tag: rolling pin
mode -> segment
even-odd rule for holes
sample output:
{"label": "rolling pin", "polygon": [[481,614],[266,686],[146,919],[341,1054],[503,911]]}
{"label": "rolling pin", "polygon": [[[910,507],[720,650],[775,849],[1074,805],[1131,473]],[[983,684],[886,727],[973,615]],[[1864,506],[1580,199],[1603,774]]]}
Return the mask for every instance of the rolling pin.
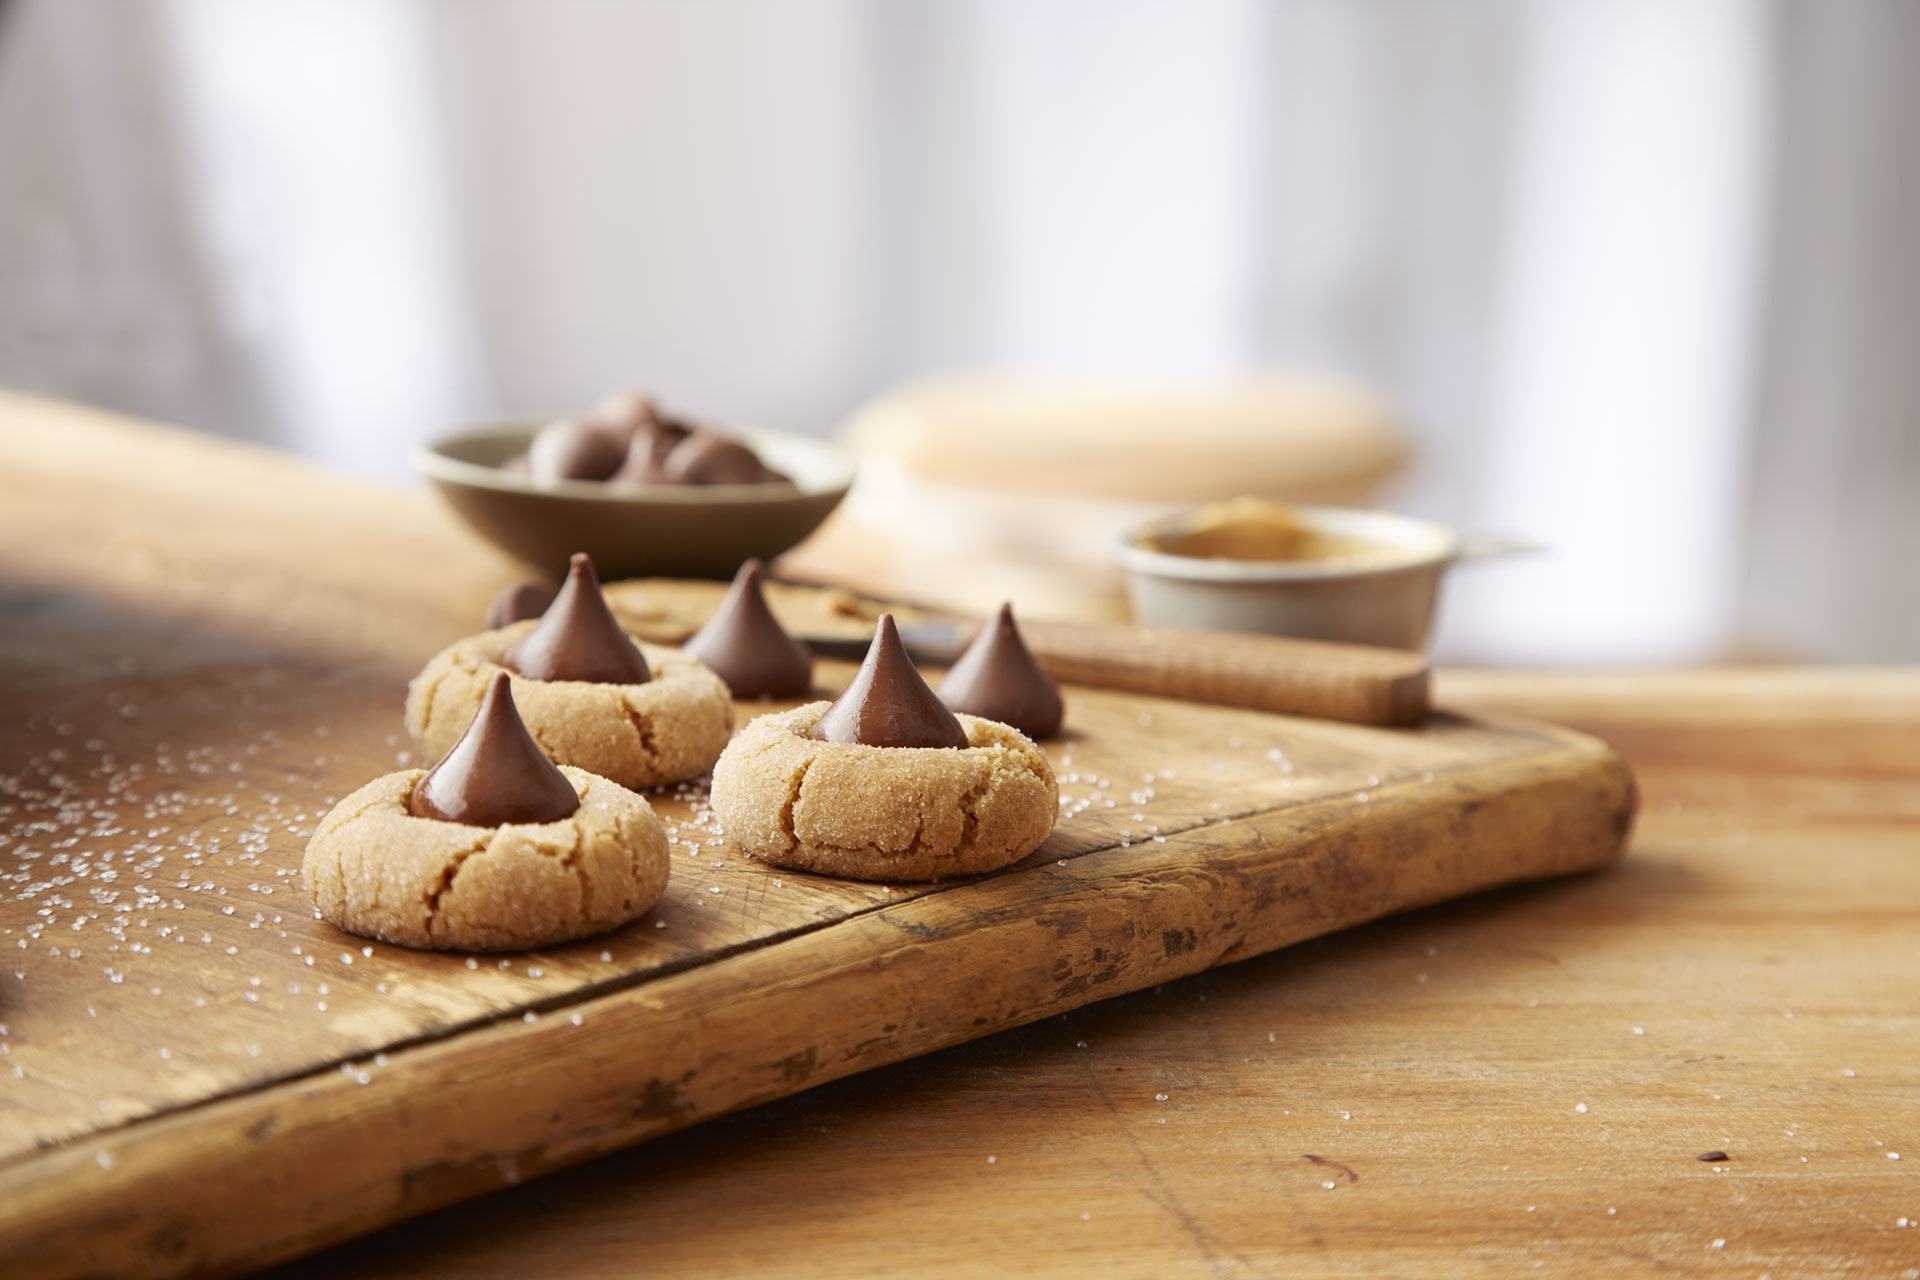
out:
{"label": "rolling pin", "polygon": [[[1058,681],[1185,700],[1370,725],[1393,726],[1419,723],[1428,711],[1428,664],[1420,653],[1358,645],[1220,631],[1174,628],[1147,629],[1116,624],[1022,621],[1019,630],[1038,663]],[[916,660],[945,666],[956,660],[979,627],[975,622],[926,622],[900,628],[901,637]],[[867,641],[804,636],[799,637],[820,655],[858,660],[866,653]]]}

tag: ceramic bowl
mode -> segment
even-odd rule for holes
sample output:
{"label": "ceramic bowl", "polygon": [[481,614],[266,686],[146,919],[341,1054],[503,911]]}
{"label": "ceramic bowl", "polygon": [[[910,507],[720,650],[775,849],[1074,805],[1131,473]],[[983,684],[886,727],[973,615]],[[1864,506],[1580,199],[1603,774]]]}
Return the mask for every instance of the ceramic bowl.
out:
{"label": "ceramic bowl", "polygon": [[556,578],[564,573],[571,553],[588,552],[603,580],[645,576],[726,579],[750,556],[770,560],[799,543],[843,500],[856,470],[850,456],[826,441],[785,433],[727,426],[725,430],[751,446],[769,466],[791,477],[793,484],[617,487],[598,482],[572,481],[538,484],[523,474],[500,470],[499,464],[524,449],[545,418],[479,426],[422,446],[413,453],[412,463],[472,530],[514,557]]}
{"label": "ceramic bowl", "polygon": [[1345,508],[1296,506],[1289,509],[1308,529],[1374,544],[1377,552],[1363,558],[1260,561],[1170,554],[1140,546],[1141,539],[1177,536],[1198,514],[1190,511],[1135,527],[1121,537],[1114,556],[1126,575],[1129,600],[1135,620],[1143,625],[1234,630],[1418,650],[1425,645],[1444,571],[1456,561],[1488,552],[1469,546],[1449,527],[1388,513]]}

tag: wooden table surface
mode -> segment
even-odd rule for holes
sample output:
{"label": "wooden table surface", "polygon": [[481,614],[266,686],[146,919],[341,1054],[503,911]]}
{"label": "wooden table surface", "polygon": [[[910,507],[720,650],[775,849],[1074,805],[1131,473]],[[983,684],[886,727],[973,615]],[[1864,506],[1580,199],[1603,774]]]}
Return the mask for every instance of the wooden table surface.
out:
{"label": "wooden table surface", "polygon": [[[1540,715],[1606,736],[1639,771],[1644,812],[1627,860],[1592,877],[1494,893],[1310,943],[810,1091],[405,1224],[282,1269],[286,1276],[438,1276],[804,1274],[1470,1275],[1698,1273],[1920,1277],[1920,690],[1920,672],[1879,670],[1576,675],[1446,671],[1436,684],[1442,703]],[[6,709],[19,693],[98,677],[139,646],[139,681],[201,679],[210,660],[259,645],[258,592],[283,591],[307,651],[390,663],[401,678],[420,660],[417,638],[457,628],[513,570],[465,537],[424,495],[359,486],[256,452],[27,398],[0,398],[0,747],[11,757],[45,745]],[[345,586],[365,607],[316,618],[299,601]]]}

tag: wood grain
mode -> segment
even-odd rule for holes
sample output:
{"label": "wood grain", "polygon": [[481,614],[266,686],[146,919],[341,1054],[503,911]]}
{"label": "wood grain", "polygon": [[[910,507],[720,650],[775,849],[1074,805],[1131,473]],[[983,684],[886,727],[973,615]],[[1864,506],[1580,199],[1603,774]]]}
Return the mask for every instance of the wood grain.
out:
{"label": "wood grain", "polygon": [[[1559,720],[1606,736],[1636,767],[1644,798],[1631,856],[1605,874],[1508,889],[1290,947],[807,1090],[383,1230],[287,1268],[294,1278],[972,1274],[1173,1276],[1640,1275],[1907,1276],[1920,1260],[1920,1208],[1913,1171],[1920,1126],[1920,671],[1615,673],[1435,673],[1439,705]],[[31,753],[141,728],[129,751],[171,740],[177,771],[156,782],[211,786],[183,756],[209,744],[282,786],[282,809],[310,809],[329,793],[322,774],[378,767],[395,751],[353,705],[385,706],[418,660],[416,635],[457,636],[511,572],[405,494],[375,499],[274,459],[23,398],[0,398],[0,598],[0,773],[17,774],[28,698],[72,700],[73,718],[35,727]],[[298,594],[366,604],[287,623],[230,606],[285,579],[284,562],[304,563]],[[537,993],[545,982],[516,967],[476,1004]],[[351,679],[330,660],[286,661],[276,651],[307,645],[357,654]],[[193,474],[242,486],[231,504],[193,496]],[[1265,757],[1252,738],[1216,756],[1228,770]],[[188,728],[170,738],[153,724],[162,695]],[[249,485],[286,495],[287,527]],[[425,588],[404,568],[424,556],[439,566]],[[297,1181],[299,1167],[266,1165],[251,1178]],[[0,964],[0,1023],[17,999]],[[395,1139],[368,1130],[356,1159]],[[0,1056],[0,1098],[18,1083]],[[259,739],[285,713],[278,746]]]}
{"label": "wood grain", "polygon": [[[551,1011],[388,1054],[385,1062],[196,1108],[78,1142],[0,1170],[0,1245],[34,1274],[175,1274],[236,1269],[291,1254],[709,1117],[948,1044],[1463,891],[1590,867],[1613,856],[1632,801],[1625,773],[1615,772],[1613,790],[1593,785],[1606,757],[1585,739],[1498,768],[1467,768],[1429,784],[1383,789],[1373,809],[1339,797],[1194,829],[1189,840],[1107,849],[962,888],[936,891],[815,931]],[[1466,803],[1436,806],[1427,788],[1444,788]]]}
{"label": "wood grain", "polygon": [[[501,959],[420,954],[346,938],[310,918],[291,878],[305,834],[337,794],[405,760],[395,715],[405,674],[447,634],[467,630],[487,587],[416,499],[363,491],[252,451],[161,436],[69,409],[28,405],[20,413],[59,420],[74,451],[19,449],[5,563],[18,669],[0,674],[12,715],[0,733],[10,891],[0,905],[0,939],[16,944],[0,1042],[11,1070],[0,1110],[0,1255],[33,1274],[214,1272],[255,1265],[717,1113],[1464,890],[1594,866],[1617,853],[1632,795],[1626,774],[1594,741],[1541,728],[1441,718],[1401,734],[1072,689],[1069,738],[1051,747],[1066,799],[1061,829],[1037,857],[1006,875],[942,888],[868,886],[774,872],[737,856],[710,830],[698,786],[660,797],[676,840],[677,875],[665,901],[641,926],[567,948]],[[78,521],[63,499],[106,456],[159,476],[153,496],[111,467],[112,513]],[[275,504],[223,500],[223,485],[271,488]],[[132,572],[113,555],[137,530],[144,559]],[[390,563],[406,555],[435,570],[408,578]],[[351,529],[331,552],[315,528]]]}
{"label": "wood grain", "polygon": [[1617,731],[1644,791],[1631,855],[1605,874],[1499,891],[1298,945],[774,1102],[366,1237],[275,1273],[276,1280],[354,1275],[376,1280],[507,1280],[556,1268],[587,1280],[647,1274],[1222,1277],[1575,1276],[1904,1277],[1920,1266],[1920,947],[1920,670],[1437,674],[1441,701],[1505,713],[1539,708],[1588,730]]}

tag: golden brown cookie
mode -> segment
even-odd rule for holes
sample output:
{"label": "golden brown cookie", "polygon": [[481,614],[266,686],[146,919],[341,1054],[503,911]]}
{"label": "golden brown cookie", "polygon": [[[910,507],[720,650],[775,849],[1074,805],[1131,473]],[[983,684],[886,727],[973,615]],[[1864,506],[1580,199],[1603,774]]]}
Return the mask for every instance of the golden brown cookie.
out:
{"label": "golden brown cookie", "polygon": [[345,798],[321,821],[306,849],[301,874],[321,918],[348,932],[411,947],[480,951],[519,950],[548,946],[611,929],[640,916],[659,898],[669,878],[665,828],[644,797],[583,770],[562,766],[561,771],[576,788],[581,805],[570,817],[553,822],[481,827],[410,815],[407,798],[425,771],[416,769],[381,776]]}
{"label": "golden brown cookie", "polygon": [[[583,769],[637,790],[695,777],[710,768],[728,741],[733,725],[732,702],[725,684],[701,663],[673,649],[639,644],[654,678],[640,685],[531,680],[510,671],[512,697],[529,731],[553,761]],[[512,642],[539,624],[531,620],[463,639],[434,657],[408,687],[405,724],[424,757],[437,758],[453,745],[474,715],[489,680]]]}
{"label": "golden brown cookie", "polygon": [[1046,758],[1032,742],[1005,724],[959,715],[970,746],[963,748],[898,748],[823,741],[806,736],[830,704],[823,701],[755,719],[737,735],[713,770],[712,803],[728,837],[749,854],[778,865],[856,879],[892,881],[930,880],[986,872],[1011,864],[1035,850],[1049,835],[1058,812],[1058,787]]}

